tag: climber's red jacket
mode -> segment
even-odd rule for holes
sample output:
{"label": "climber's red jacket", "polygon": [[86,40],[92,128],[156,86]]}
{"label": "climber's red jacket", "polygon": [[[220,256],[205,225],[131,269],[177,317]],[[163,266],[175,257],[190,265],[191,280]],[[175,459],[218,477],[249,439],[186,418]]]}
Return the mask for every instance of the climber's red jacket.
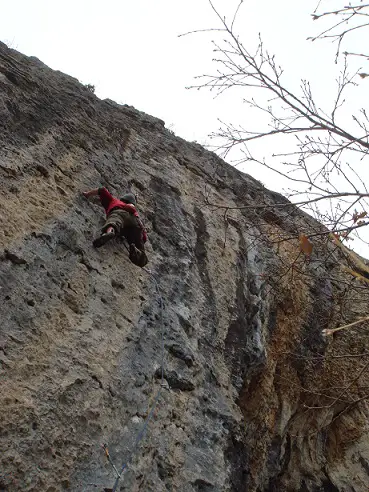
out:
{"label": "climber's red jacket", "polygon": [[104,187],[98,188],[98,192],[100,199],[101,203],[105,210],[107,217],[112,210],[117,208],[125,210],[137,217],[140,226],[142,230],[142,237],[144,242],[148,241],[147,240],[147,234],[139,217],[139,215],[134,205],[132,204],[126,203],[113,197],[109,191]]}

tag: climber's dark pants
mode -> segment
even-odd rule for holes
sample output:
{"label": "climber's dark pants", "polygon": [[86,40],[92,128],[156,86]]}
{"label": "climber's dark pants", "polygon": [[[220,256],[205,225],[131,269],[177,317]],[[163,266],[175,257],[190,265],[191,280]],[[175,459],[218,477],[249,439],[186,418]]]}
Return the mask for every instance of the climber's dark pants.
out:
{"label": "climber's dark pants", "polygon": [[139,219],[127,211],[122,209],[113,209],[108,216],[102,229],[103,234],[109,227],[113,227],[118,236],[123,236],[127,241],[129,245],[133,244],[140,251],[136,251],[130,247],[130,254],[129,256],[132,262],[139,266],[143,266],[147,264],[147,257],[145,251],[142,235],[142,231]]}
{"label": "climber's dark pants", "polygon": [[142,238],[142,230],[139,223],[138,219],[132,214],[127,211],[120,209],[113,209],[107,218],[102,229],[103,234],[110,227],[114,228],[117,235],[125,237],[129,245],[130,244],[134,244],[139,250],[144,250],[144,244]]}

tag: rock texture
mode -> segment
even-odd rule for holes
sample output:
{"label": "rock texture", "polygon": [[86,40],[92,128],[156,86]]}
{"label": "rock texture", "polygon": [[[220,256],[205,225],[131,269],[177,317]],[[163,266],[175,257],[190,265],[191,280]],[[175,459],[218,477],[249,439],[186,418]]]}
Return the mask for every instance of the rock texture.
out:
{"label": "rock texture", "polygon": [[[0,450],[0,491],[111,491],[116,476],[100,445],[106,442],[113,462],[120,468],[129,455],[160,385],[162,321],[164,329],[165,385],[144,439],[139,444],[116,490],[202,492],[251,491],[367,491],[369,482],[368,404],[366,398],[369,337],[365,324],[324,339],[321,330],[356,320],[367,313],[368,289],[342,270],[345,254],[317,237],[310,261],[301,253],[297,237],[308,229],[318,231],[321,227],[282,198],[196,144],[175,137],[160,120],[109,100],[101,101],[75,79],[51,70],[35,58],[28,58],[0,43],[0,252]],[[90,244],[104,217],[100,206],[81,197],[81,191],[103,184],[118,195],[129,188],[138,194],[140,212],[149,230],[149,267],[157,280],[163,301],[163,314],[153,278],[129,262],[123,243],[111,243],[96,251]],[[243,208],[225,210],[209,204]],[[282,201],[287,207],[269,207]]]}

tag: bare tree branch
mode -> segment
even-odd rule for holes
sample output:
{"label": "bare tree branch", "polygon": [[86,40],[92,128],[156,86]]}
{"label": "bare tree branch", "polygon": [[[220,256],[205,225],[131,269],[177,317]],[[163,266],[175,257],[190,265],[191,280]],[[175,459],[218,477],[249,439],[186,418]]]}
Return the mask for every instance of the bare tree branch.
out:
{"label": "bare tree branch", "polygon": [[[296,185],[296,189],[290,189],[288,195],[296,205],[305,209],[333,230],[350,230],[349,223],[352,219],[354,207],[364,212],[368,207],[368,191],[360,172],[359,162],[369,158],[369,119],[365,108],[360,108],[360,113],[351,115],[353,124],[345,126],[340,114],[345,102],[345,93],[349,86],[355,87],[359,71],[350,72],[346,56],[340,74],[337,79],[337,93],[333,95],[330,111],[323,111],[315,100],[309,82],[302,79],[299,93],[292,91],[285,82],[285,73],[277,63],[275,56],[266,51],[261,38],[253,52],[245,47],[235,29],[236,21],[242,5],[240,1],[230,23],[215,7],[213,1],[208,1],[220,24],[220,29],[227,37],[221,41],[213,41],[216,57],[214,61],[218,68],[214,75],[205,75],[198,77],[199,83],[190,87],[215,91],[218,96],[229,90],[244,91],[243,102],[270,120],[267,128],[248,129],[241,125],[220,121],[220,129],[209,136],[215,144],[211,147],[225,158],[230,158],[237,152],[236,165],[254,163],[274,172]],[[273,153],[269,159],[257,157],[248,145],[269,138],[274,142],[277,137],[285,139],[289,150],[282,153]],[[326,13],[314,12],[315,18],[343,15],[366,17],[368,4],[354,6],[346,6]],[[351,223],[351,230],[361,229],[365,224]],[[261,101],[254,97],[261,89]],[[275,165],[270,159],[284,159]],[[230,210],[239,207],[230,207],[228,203],[224,206]],[[278,208],[287,204],[272,204]],[[260,203],[256,208],[269,206]],[[316,205],[325,203],[324,209]],[[325,30],[321,35],[328,35]]]}

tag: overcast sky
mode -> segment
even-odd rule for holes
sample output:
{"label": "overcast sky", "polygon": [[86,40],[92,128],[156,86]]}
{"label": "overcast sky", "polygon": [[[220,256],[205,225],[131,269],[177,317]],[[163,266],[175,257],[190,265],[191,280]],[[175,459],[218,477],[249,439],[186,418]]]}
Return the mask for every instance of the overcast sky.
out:
{"label": "overcast sky", "polygon": [[[65,0],[58,2],[47,0],[0,0],[1,11],[0,22],[0,39],[23,53],[37,57],[49,66],[78,78],[81,82],[95,84],[97,96],[134,106],[138,109],[163,119],[178,135],[190,140],[205,141],[208,133],[217,127],[217,117],[231,116],[235,111],[220,99],[214,101],[213,96],[203,91],[186,90],[186,86],[193,84],[195,76],[214,71],[211,61],[213,55],[211,41],[215,37],[210,34],[198,34],[178,38],[179,34],[198,29],[218,27],[217,20],[207,0],[86,0]],[[257,33],[261,32],[267,46],[277,52],[281,63],[288,63],[297,81],[311,72],[312,64],[315,71],[324,67],[325,59],[315,50],[314,59],[310,59],[312,48],[305,40],[312,31],[313,26],[310,16],[314,3],[286,0],[282,2],[250,0],[245,2],[240,14],[239,29],[245,39],[255,43]],[[230,16],[238,2],[231,0],[214,0],[216,4],[224,14]]]}
{"label": "overcast sky", "polygon": [[[195,140],[202,144],[209,143],[208,134],[219,127],[218,118],[224,121],[243,122],[257,130],[261,124],[257,116],[234,95],[216,97],[207,91],[187,90],[186,87],[196,83],[193,77],[206,73],[213,73],[216,69],[211,60],[213,56],[211,40],[215,38],[216,33],[202,33],[179,37],[183,33],[200,29],[219,27],[219,23],[207,0],[65,0],[58,2],[47,0],[0,0],[0,39],[24,54],[35,56],[52,68],[76,77],[83,83],[94,84],[98,97],[112,99],[122,104],[129,104],[144,112],[160,118],[178,135],[190,141]],[[259,31],[266,47],[277,55],[277,60],[285,69],[290,86],[297,90],[302,78],[310,80],[318,102],[322,107],[330,101],[335,82],[334,46],[327,42],[308,42],[306,38],[317,33],[317,25],[310,16],[318,1],[276,0],[245,0],[240,12],[236,28],[246,46],[256,46]],[[282,185],[275,176],[253,166],[242,169],[261,180],[267,187],[280,191]],[[234,0],[213,0],[223,15],[230,17],[239,2]],[[283,149],[279,147],[280,141],[264,141],[262,145],[266,155]],[[325,0],[328,8],[336,3],[331,0]],[[352,121],[350,113],[346,120]]]}

